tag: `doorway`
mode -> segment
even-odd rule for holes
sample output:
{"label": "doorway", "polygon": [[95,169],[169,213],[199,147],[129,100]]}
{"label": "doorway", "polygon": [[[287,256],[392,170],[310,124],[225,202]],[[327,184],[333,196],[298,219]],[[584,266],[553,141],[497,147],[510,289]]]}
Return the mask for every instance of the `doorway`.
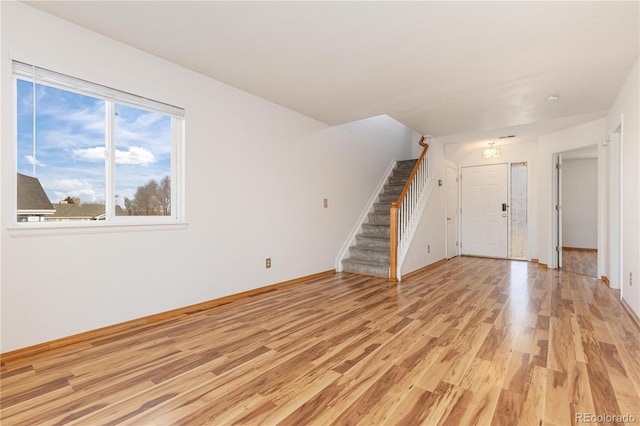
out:
{"label": "doorway", "polygon": [[559,153],[556,161],[557,179],[557,200],[556,204],[557,218],[557,242],[556,250],[558,267],[565,271],[597,277],[598,251],[598,157],[597,145]]}

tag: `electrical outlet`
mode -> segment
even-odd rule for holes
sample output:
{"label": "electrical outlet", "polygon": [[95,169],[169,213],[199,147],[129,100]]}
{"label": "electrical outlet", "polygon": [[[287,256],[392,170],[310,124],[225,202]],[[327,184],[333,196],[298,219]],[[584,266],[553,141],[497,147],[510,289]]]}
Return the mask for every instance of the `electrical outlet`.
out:
{"label": "electrical outlet", "polygon": [[632,279],[633,277],[631,271],[629,274],[629,285],[632,286],[633,284]]}
{"label": "electrical outlet", "polygon": [[323,202],[324,208],[328,208],[328,199],[326,198],[324,198]]}
{"label": "electrical outlet", "polygon": [[430,251],[430,245],[427,245],[427,252],[429,255]]}
{"label": "electrical outlet", "polygon": [[266,258],[266,268],[271,268],[271,258]]}

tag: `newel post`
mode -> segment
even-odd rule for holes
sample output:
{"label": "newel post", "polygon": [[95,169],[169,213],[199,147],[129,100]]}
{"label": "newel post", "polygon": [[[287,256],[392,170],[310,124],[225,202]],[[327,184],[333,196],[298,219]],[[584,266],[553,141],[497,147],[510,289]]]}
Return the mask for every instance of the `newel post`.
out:
{"label": "newel post", "polygon": [[397,255],[398,235],[397,228],[398,206],[398,202],[392,202],[390,210],[390,266],[389,281],[397,282]]}

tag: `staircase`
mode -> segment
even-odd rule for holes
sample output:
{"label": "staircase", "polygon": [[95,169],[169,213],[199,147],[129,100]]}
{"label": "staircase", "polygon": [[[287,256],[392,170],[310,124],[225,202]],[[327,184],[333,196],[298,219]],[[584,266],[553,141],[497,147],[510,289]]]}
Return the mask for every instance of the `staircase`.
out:
{"label": "staircase", "polygon": [[397,201],[406,183],[412,172],[417,160],[410,160],[398,161],[392,173],[368,215],[368,223],[363,224],[359,233],[356,237],[356,244],[349,248],[349,257],[342,261],[343,271],[384,277],[389,278],[390,254],[390,240],[389,236],[390,224],[390,211],[391,203]]}

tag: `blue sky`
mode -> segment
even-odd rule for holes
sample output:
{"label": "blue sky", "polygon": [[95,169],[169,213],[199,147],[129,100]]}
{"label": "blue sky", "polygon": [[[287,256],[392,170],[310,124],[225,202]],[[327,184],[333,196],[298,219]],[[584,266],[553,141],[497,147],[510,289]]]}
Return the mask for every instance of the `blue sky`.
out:
{"label": "blue sky", "polygon": [[[82,202],[105,203],[105,101],[95,98],[43,85],[36,85],[35,97],[36,117],[35,159],[33,153],[33,86],[31,82],[18,80],[17,97],[17,172],[39,178],[52,204],[56,203],[68,196],[79,197]],[[138,186],[144,185],[151,179],[159,180],[171,172],[171,120],[169,116],[123,105],[116,104],[115,138],[116,144],[116,192],[120,206],[125,197],[132,198]]]}

